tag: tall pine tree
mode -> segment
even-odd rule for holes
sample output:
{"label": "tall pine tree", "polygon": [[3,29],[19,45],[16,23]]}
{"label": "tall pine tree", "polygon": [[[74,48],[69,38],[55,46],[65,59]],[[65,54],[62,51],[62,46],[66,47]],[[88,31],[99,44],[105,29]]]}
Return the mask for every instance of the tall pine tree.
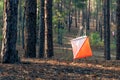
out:
{"label": "tall pine tree", "polygon": [[36,0],[26,0],[25,3],[25,18],[26,22],[25,29],[25,35],[24,33],[25,37],[25,57],[29,58],[30,57],[31,58],[36,57],[36,16],[37,2]]}
{"label": "tall pine tree", "polygon": [[44,16],[45,18],[44,13],[44,0],[41,0],[40,11],[41,9],[40,20],[40,37],[39,48],[39,52],[38,56],[39,58],[43,58],[44,56],[44,51],[45,47],[44,49],[45,41],[45,27]]}
{"label": "tall pine tree", "polygon": [[116,4],[117,3],[116,15],[117,25],[117,41],[116,48],[117,46],[116,55],[116,59],[119,60],[120,60],[120,0],[117,0]]}
{"label": "tall pine tree", "polygon": [[2,63],[14,63],[19,62],[19,59],[18,54],[16,50],[16,46],[17,34],[17,17],[18,11],[17,13],[18,9],[18,0],[4,0],[4,19],[3,34],[2,46],[1,53]]}
{"label": "tall pine tree", "polygon": [[45,54],[46,54],[48,58],[50,58],[54,55],[53,52],[53,39],[52,26],[52,2],[54,1],[50,0],[45,0]]}

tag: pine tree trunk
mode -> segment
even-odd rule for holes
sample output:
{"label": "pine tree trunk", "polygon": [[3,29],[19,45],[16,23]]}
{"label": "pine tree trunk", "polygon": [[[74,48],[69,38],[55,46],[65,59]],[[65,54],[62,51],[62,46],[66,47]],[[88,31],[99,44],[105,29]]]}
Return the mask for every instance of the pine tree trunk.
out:
{"label": "pine tree trunk", "polygon": [[90,1],[92,0],[89,0],[89,1],[88,5],[89,3],[88,9],[87,22],[87,30],[91,29],[90,28],[90,10],[91,2]]}
{"label": "pine tree trunk", "polygon": [[104,52],[105,58],[106,60],[110,60],[111,56],[110,58],[110,9],[109,0],[105,0],[104,3]]}
{"label": "pine tree trunk", "polygon": [[18,44],[20,45],[21,40],[20,36],[21,38],[21,27],[22,23],[21,25],[22,19],[22,0],[19,0],[18,11]]}
{"label": "pine tree trunk", "polygon": [[[61,32],[63,27],[62,24],[62,20],[61,22],[60,17],[57,18],[59,18],[58,23],[58,44],[62,45],[62,34],[64,33]],[[63,10],[62,9],[62,0],[58,3],[58,10],[60,13],[61,14]]]}
{"label": "pine tree trunk", "polygon": [[117,36],[117,41],[116,48],[117,46],[116,53],[116,60],[120,60],[120,0],[117,0],[116,4],[117,3],[116,15],[117,25],[117,33],[116,38]]}
{"label": "pine tree trunk", "polygon": [[53,39],[52,26],[52,0],[45,0],[45,54],[46,54],[48,58],[50,58],[54,55],[53,52]]}
{"label": "pine tree trunk", "polygon": [[[96,3],[96,31],[98,31],[98,14],[99,12],[98,10],[99,6],[98,8],[99,3]],[[98,2],[98,1],[97,0],[97,2]]]}
{"label": "pine tree trunk", "polygon": [[2,47],[1,51],[1,55],[2,63],[14,63],[19,62],[18,51],[17,53],[16,47],[17,33],[17,16],[18,12],[17,14],[18,6],[18,0],[4,0],[4,19],[3,34]]}
{"label": "pine tree trunk", "polygon": [[75,27],[77,28],[77,21],[78,23],[77,18],[77,5],[76,4],[77,4],[75,0]]}
{"label": "pine tree trunk", "polygon": [[31,58],[36,57],[36,14],[37,4],[36,0],[26,0],[25,3],[25,18],[26,22],[25,29],[25,35],[24,33],[25,37],[25,57],[29,58],[30,57]]}
{"label": "pine tree trunk", "polygon": [[24,33],[25,21],[25,7],[23,13],[22,26],[22,46],[23,50],[25,46],[24,39]]}
{"label": "pine tree trunk", "polygon": [[104,0],[103,3],[103,8],[104,20],[104,56],[106,59],[106,0]]}
{"label": "pine tree trunk", "polygon": [[40,6],[41,10],[40,19],[40,36],[39,49],[39,53],[38,57],[41,58],[45,57],[44,56],[44,51],[45,37],[45,28],[44,15],[44,0],[41,0],[41,5]]}
{"label": "pine tree trunk", "polygon": [[71,3],[72,3],[71,0],[69,0],[69,14],[68,15],[69,19],[68,22],[69,20],[68,25],[69,26],[68,30],[70,33],[71,28],[72,18],[71,13],[72,9],[71,11],[72,6]]}
{"label": "pine tree trunk", "polygon": [[102,23],[100,18],[99,24],[100,32],[100,37],[102,42],[103,39],[102,36],[103,38],[102,33],[103,35],[102,30]]}
{"label": "pine tree trunk", "polygon": [[110,60],[111,59],[110,52],[110,0],[107,0],[107,23],[106,36],[106,41],[107,39],[106,44],[106,54],[107,52],[106,56],[106,60]]}
{"label": "pine tree trunk", "polygon": [[89,0],[87,12],[87,16],[86,27],[86,34],[88,35],[89,34],[90,26],[90,3],[91,5],[90,1],[91,0]]}

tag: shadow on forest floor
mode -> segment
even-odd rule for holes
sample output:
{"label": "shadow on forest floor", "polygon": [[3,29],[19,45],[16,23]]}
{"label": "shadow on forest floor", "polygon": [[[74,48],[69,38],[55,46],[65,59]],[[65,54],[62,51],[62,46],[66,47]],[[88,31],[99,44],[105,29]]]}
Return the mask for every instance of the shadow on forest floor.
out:
{"label": "shadow on forest floor", "polygon": [[50,59],[22,59],[22,63],[20,64],[0,64],[0,80],[119,80],[120,78],[120,62],[118,61],[90,61],[85,60],[73,61],[66,61],[68,62],[58,60]]}

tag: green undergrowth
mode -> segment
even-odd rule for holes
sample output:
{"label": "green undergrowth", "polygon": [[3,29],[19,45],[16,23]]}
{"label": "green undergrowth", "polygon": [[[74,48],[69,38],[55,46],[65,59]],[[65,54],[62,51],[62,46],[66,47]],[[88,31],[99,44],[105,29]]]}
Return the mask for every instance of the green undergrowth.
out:
{"label": "green undergrowth", "polygon": [[91,46],[98,47],[103,47],[104,45],[104,41],[102,41],[98,32],[95,32],[91,33],[89,37],[90,37],[90,42]]}

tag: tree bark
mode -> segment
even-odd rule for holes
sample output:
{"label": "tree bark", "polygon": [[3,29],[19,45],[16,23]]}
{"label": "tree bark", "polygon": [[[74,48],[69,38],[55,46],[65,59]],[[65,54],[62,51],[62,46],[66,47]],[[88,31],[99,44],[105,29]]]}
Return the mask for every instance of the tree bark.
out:
{"label": "tree bark", "polygon": [[89,1],[87,10],[87,14],[86,27],[86,34],[88,35],[89,34],[90,26],[90,3],[91,5],[90,0]]}
{"label": "tree bark", "polygon": [[36,57],[36,16],[37,2],[36,0],[26,0],[25,3],[25,18],[26,22],[25,29],[25,35],[24,33],[25,37],[25,57],[29,58],[30,57],[31,58]]}
{"label": "tree bark", "polygon": [[104,56],[106,59],[106,0],[104,0],[103,3],[103,9],[104,21]]}
{"label": "tree bark", "polygon": [[39,49],[39,53],[38,57],[41,58],[45,57],[44,56],[44,51],[45,47],[44,49],[45,41],[45,28],[44,15],[44,0],[41,0],[41,4],[40,7],[41,11],[40,18],[40,36]]}
{"label": "tree bark", "polygon": [[106,60],[110,60],[111,59],[110,54],[110,7],[109,3],[110,5],[109,0],[104,0],[104,52],[105,58]]}
{"label": "tree bark", "polygon": [[74,12],[75,16],[75,26],[77,29],[77,21],[78,23],[77,18],[77,4],[75,0],[75,14]]}
{"label": "tree bark", "polygon": [[53,56],[54,56],[53,51],[53,39],[52,26],[52,0],[45,0],[45,53],[49,59],[50,58]]}
{"label": "tree bark", "polygon": [[116,38],[117,36],[116,49],[116,60],[120,60],[120,0],[117,0],[116,4],[117,3],[116,15],[117,25],[117,33]]}
{"label": "tree bark", "polygon": [[19,56],[18,58],[18,53],[16,49],[17,32],[17,17],[18,11],[17,13],[18,9],[18,0],[4,0],[4,17],[3,15],[4,20],[3,33],[2,47],[1,52],[2,63],[15,63],[20,61]]}
{"label": "tree bark", "polygon": [[72,0],[69,0],[69,9],[68,20],[69,18],[68,22],[68,26],[69,26],[68,30],[70,33],[71,28],[72,18],[71,14],[72,8]]}
{"label": "tree bark", "polygon": [[25,46],[24,39],[24,33],[25,21],[25,6],[24,8],[23,14],[22,25],[22,46],[23,50]]}
{"label": "tree bark", "polygon": [[22,0],[19,0],[18,9],[18,43],[20,46],[21,38],[21,27],[22,23],[21,25],[22,21]]}
{"label": "tree bark", "polygon": [[89,0],[89,1],[88,5],[89,4],[88,8],[87,21],[87,30],[91,29],[90,28],[90,10],[91,2],[90,1],[92,0]]}
{"label": "tree bark", "polygon": [[106,51],[107,55],[106,53],[106,59],[109,60],[111,59],[110,52],[110,0],[107,0],[107,22],[106,35],[106,41],[107,39],[106,44]]}

